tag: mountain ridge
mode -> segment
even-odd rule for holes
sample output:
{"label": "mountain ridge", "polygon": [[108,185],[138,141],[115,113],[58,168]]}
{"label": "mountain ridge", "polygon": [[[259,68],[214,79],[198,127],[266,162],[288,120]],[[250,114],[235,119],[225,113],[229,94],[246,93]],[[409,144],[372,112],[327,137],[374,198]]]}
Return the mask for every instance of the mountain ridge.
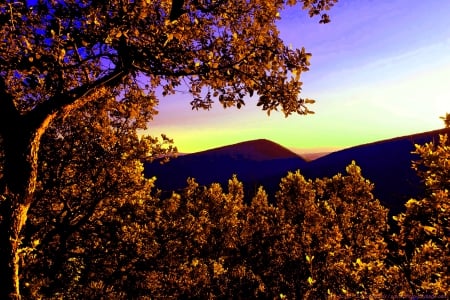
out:
{"label": "mountain ridge", "polygon": [[450,128],[441,128],[443,129],[438,129],[419,133],[404,135],[396,137],[384,139],[372,142],[365,143],[345,148],[335,151],[330,152],[328,155],[330,155],[334,153],[340,152],[362,147],[379,145],[380,144],[394,142],[407,139],[411,140],[411,142],[415,143],[415,141],[421,142],[421,141],[425,139],[425,140],[430,136],[437,136],[440,134],[450,134]]}
{"label": "mountain ridge", "polygon": [[251,185],[258,185],[262,178],[277,176],[281,178],[287,169],[292,168],[302,168],[308,163],[302,157],[290,150],[274,142],[264,139],[256,139],[258,140],[247,141],[181,156],[170,160],[169,162],[162,165],[156,162],[145,164],[144,175],[148,177],[157,176],[157,187],[165,191],[181,189],[186,186],[186,181],[188,177],[195,178],[199,184],[206,185],[215,182],[226,184],[229,178],[236,174],[239,180]]}
{"label": "mountain ridge", "polygon": [[258,161],[270,159],[281,159],[299,157],[301,158],[301,156],[289,149],[275,142],[265,139],[254,139],[256,140],[251,140],[234,143],[229,145],[221,146],[184,155],[201,155],[214,156],[227,155],[234,156],[237,158],[244,158]]}
{"label": "mountain ridge", "polygon": [[157,176],[156,186],[164,191],[178,190],[184,188],[188,177],[193,177],[202,185],[208,185],[213,182],[217,182],[226,187],[227,181],[233,174],[237,174],[239,180],[243,182],[246,194],[250,200],[258,187],[262,185],[272,199],[282,177],[286,176],[287,172],[299,170],[307,178],[313,179],[333,176],[339,173],[345,173],[345,167],[354,160],[361,168],[363,176],[375,184],[374,195],[395,214],[402,211],[405,202],[413,197],[420,197],[423,193],[423,187],[419,179],[411,167],[411,161],[418,158],[410,152],[415,149],[414,145],[438,140],[439,134],[450,133],[450,128],[446,128],[382,140],[355,146],[337,151],[309,162],[294,152],[274,142],[264,139],[247,141],[181,156],[163,165],[156,163],[146,163],[144,170],[146,176]]}

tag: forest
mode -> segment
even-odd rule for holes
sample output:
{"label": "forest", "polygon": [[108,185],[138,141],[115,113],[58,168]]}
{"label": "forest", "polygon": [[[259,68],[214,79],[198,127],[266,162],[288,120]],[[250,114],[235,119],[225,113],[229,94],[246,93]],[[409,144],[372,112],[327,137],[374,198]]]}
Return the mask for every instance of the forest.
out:
{"label": "forest", "polygon": [[[140,156],[149,151],[148,146],[123,124],[114,124],[107,115],[94,115],[87,109],[49,129],[42,143],[41,185],[35,205],[31,207],[25,231],[21,256],[24,298],[115,299],[192,298],[334,299],[343,297],[370,298],[407,298],[413,296],[444,298],[448,296],[449,234],[449,168],[450,146],[446,136],[442,135],[440,141],[415,146],[420,159],[411,163],[426,187],[427,196],[421,199],[411,199],[406,203],[404,212],[389,220],[388,211],[372,193],[374,185],[363,177],[363,171],[354,162],[348,166],[345,174],[337,174],[331,178],[305,179],[300,171],[292,172],[280,179],[279,189],[274,199],[269,199],[262,186],[250,202],[244,201],[244,187],[237,177],[230,178],[228,186],[216,184],[201,186],[193,179],[189,179],[183,191],[164,198],[157,188],[157,179],[143,177]],[[98,132],[85,130],[86,123],[104,122]],[[108,148],[112,140],[116,146]]]}
{"label": "forest", "polygon": [[298,170],[281,177],[278,192],[271,200],[261,186],[251,201],[244,201],[244,187],[238,175],[229,179],[228,187],[217,184],[202,187],[191,177],[182,191],[166,196],[158,189],[157,178],[143,176],[143,163],[162,158],[169,159],[177,153],[174,143],[168,136],[141,136],[138,132],[151,124],[161,98],[185,87],[191,97],[191,109],[209,109],[214,101],[225,107],[243,107],[247,96],[257,98],[257,106],[268,114],[278,110],[285,115],[310,115],[313,99],[300,97],[302,86],[300,74],[309,70],[311,53],[285,45],[276,26],[281,10],[291,5],[324,24],[331,22],[328,12],[338,0],[239,1],[209,0],[120,0],[0,1],[0,299],[70,299],[247,298],[300,299],[447,297],[449,288],[449,141],[445,134],[437,141],[417,146],[415,151],[419,159],[411,163],[428,191],[425,197],[407,201],[404,212],[390,220],[388,212],[372,194],[373,187],[355,162],[347,166],[346,173],[327,178],[307,179]]}

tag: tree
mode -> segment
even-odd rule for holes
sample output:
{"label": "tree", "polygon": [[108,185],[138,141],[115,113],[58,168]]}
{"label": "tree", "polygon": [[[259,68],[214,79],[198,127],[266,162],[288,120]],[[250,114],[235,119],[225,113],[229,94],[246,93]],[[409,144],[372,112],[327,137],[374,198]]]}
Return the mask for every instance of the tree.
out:
{"label": "tree", "polygon": [[299,172],[289,174],[282,180],[277,197],[277,203],[282,215],[282,223],[289,224],[295,229],[295,240],[291,242],[294,246],[287,251],[288,259],[284,262],[286,266],[282,273],[290,284],[288,288],[290,298],[320,298],[348,296],[363,297],[380,294],[384,285],[384,259],[387,253],[387,248],[383,237],[387,231],[387,211],[372,194],[373,185],[362,177],[360,169],[354,162],[346,167],[347,175],[338,174],[330,178],[318,179],[314,181],[305,179]]}
{"label": "tree", "polygon": [[447,135],[441,135],[438,143],[432,142],[422,145],[417,145],[414,153],[419,155],[420,159],[414,162],[412,166],[424,183],[426,188],[426,196],[421,199],[410,199],[406,204],[406,212],[394,217],[399,227],[399,232],[392,236],[397,243],[397,250],[396,255],[397,265],[393,266],[392,276],[399,282],[404,283],[397,287],[396,292],[400,294],[412,294],[422,296],[428,295],[443,296],[448,296],[450,288],[449,282],[450,248],[450,228],[449,224],[450,214],[449,200],[450,178],[450,148]]}
{"label": "tree", "polygon": [[291,252],[292,248],[291,238],[294,232],[291,224],[284,223],[281,217],[280,211],[276,206],[269,203],[268,196],[262,187],[260,187],[253,198],[251,204],[246,206],[243,225],[243,230],[241,234],[241,254],[245,259],[246,264],[245,269],[245,273],[241,277],[245,279],[241,290],[245,291],[244,298],[270,298],[274,299],[282,295],[288,294],[288,292],[282,283],[284,282],[284,275],[281,268],[285,265],[284,262]]}
{"label": "tree", "polygon": [[[330,252],[319,251],[320,255],[316,255],[316,261],[311,261],[316,274],[313,279],[320,278],[313,285],[316,294],[325,297],[325,290],[329,294],[346,296],[367,297],[379,295],[383,293],[386,280],[385,276],[386,268],[384,261],[388,252],[387,244],[384,238],[387,234],[389,228],[388,223],[388,211],[373,194],[374,185],[362,176],[361,168],[353,161],[346,169],[346,175],[338,174],[329,179],[325,178],[316,180],[316,187],[321,210],[324,217],[323,227],[329,230],[329,234],[334,234],[336,240],[332,242],[334,247]],[[338,230],[333,232],[334,227]]]}
{"label": "tree", "polygon": [[450,114],[448,113],[447,112],[445,116],[441,116],[440,119],[442,119],[444,123],[445,127],[446,128],[450,128]]}
{"label": "tree", "polygon": [[[303,49],[288,49],[279,38],[275,23],[279,16],[279,11],[287,5],[299,4],[312,16],[321,14],[321,22],[326,23],[330,18],[321,12],[328,9],[338,0],[295,0],[272,2],[257,0],[245,1],[168,1],[124,1],[120,0],[106,1],[54,1],[38,0],[35,5],[27,5],[27,1],[5,1],[0,4],[0,126],[0,133],[3,152],[2,176],[0,184],[1,196],[1,248],[0,259],[1,281],[0,298],[20,299],[19,284],[19,255],[22,230],[35,197],[41,138],[58,116],[66,116],[88,103],[97,103],[103,96],[113,96],[122,99],[141,97],[154,99],[156,87],[161,87],[163,95],[174,93],[176,87],[185,84],[193,96],[192,108],[209,108],[214,97],[224,106],[242,106],[244,94],[259,95],[258,105],[268,112],[280,108],[286,116],[292,113],[306,114],[310,112],[305,105],[313,101],[298,98],[301,89],[300,74],[308,69],[310,54]],[[102,110],[93,105],[94,110]]]}
{"label": "tree", "polygon": [[244,196],[242,184],[234,177],[229,181],[228,192],[224,192],[219,184],[215,183],[207,187],[201,187],[192,179],[188,179],[188,185],[180,195],[175,193],[168,199],[161,199],[155,203],[150,224],[154,232],[152,242],[155,246],[155,255],[140,266],[148,275],[146,279],[147,289],[144,295],[153,298],[208,298],[212,297],[221,298],[229,298],[240,292],[230,287],[242,261],[238,254],[239,238],[242,222],[243,200]]}
{"label": "tree", "polygon": [[[55,120],[43,137],[41,148],[39,170],[39,184],[36,194],[36,199],[30,208],[28,221],[23,232],[21,261],[25,267],[21,275],[24,283],[21,290],[30,298],[51,298],[61,295],[65,298],[91,298],[98,294],[114,298],[128,290],[132,293],[133,265],[129,262],[152,254],[150,248],[145,255],[135,251],[149,233],[141,233],[148,222],[146,210],[152,207],[151,189],[153,180],[144,180],[142,172],[142,161],[163,154],[170,154],[171,148],[164,150],[156,139],[148,137],[139,138],[135,130],[145,124],[151,115],[140,114],[149,110],[148,99],[135,103],[128,103],[125,107],[110,96],[100,102],[104,109],[99,110],[92,109],[93,103],[75,111],[69,116]],[[130,278],[124,281],[122,277]]]}

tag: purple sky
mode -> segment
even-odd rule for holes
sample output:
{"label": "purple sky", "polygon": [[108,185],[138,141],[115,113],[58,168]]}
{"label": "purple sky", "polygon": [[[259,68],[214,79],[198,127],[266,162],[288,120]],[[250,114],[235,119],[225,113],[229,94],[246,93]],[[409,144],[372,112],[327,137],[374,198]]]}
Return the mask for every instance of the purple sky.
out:
{"label": "purple sky", "polygon": [[443,124],[439,117],[450,111],[450,0],[341,0],[330,12],[332,22],[326,25],[318,24],[318,19],[311,19],[298,7],[290,8],[283,12],[279,27],[282,37],[288,45],[298,48],[303,46],[313,54],[310,71],[302,75],[304,97],[314,98],[318,101],[312,108],[317,114],[312,116],[293,116],[286,119],[280,114],[274,114],[269,117],[255,106],[256,98],[248,99],[244,109],[222,109],[218,104],[210,111],[191,111],[188,95],[182,93],[161,99],[160,113],[149,126],[149,133],[156,135],[162,132],[173,138],[180,152],[192,152],[251,139],[266,138],[291,148],[312,151],[347,147],[382,139],[440,128]]}

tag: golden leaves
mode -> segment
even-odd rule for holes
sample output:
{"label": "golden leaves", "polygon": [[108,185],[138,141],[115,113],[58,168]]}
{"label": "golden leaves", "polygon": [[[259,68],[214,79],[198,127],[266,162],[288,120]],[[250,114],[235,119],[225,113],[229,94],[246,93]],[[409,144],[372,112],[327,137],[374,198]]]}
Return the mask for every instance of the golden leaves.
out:
{"label": "golden leaves", "polygon": [[[372,195],[373,185],[362,177],[360,168],[353,161],[347,168],[347,173],[327,178],[312,180],[305,179],[300,172],[290,173],[281,180],[275,203],[270,204],[267,193],[260,187],[250,204],[246,203],[243,185],[234,175],[228,182],[228,189],[224,190],[219,183],[204,187],[189,178],[187,186],[180,194],[173,193],[171,197],[152,197],[150,190],[131,192],[123,199],[110,200],[101,206],[102,213],[95,214],[94,229],[88,231],[96,240],[88,239],[75,248],[78,255],[94,255],[100,262],[93,272],[102,268],[121,271],[120,280],[114,281],[115,289],[125,287],[155,298],[210,295],[259,297],[264,298],[285,297],[289,299],[301,297],[314,298],[343,296],[371,297],[391,288],[395,291],[408,293],[401,274],[406,266],[413,272],[415,288],[419,291],[442,294],[448,286],[445,280],[445,259],[449,258],[443,245],[449,241],[443,235],[445,222],[439,214],[449,212],[445,209],[449,193],[433,192],[433,201],[410,200],[406,213],[397,218],[403,230],[394,239],[402,239],[396,256],[413,255],[408,258],[409,266],[390,261],[391,267],[386,266],[387,246],[385,240],[387,225],[386,211]],[[71,280],[73,290],[86,267],[81,259],[69,258],[79,271]],[[93,285],[87,288],[94,290],[103,279],[116,280],[110,273],[104,275],[91,272]],[[415,220],[428,215],[430,219]],[[391,282],[402,286],[390,287]],[[404,248],[414,246],[412,251]]]}
{"label": "golden leaves", "polygon": [[448,293],[449,287],[448,280],[443,280],[447,271],[445,265],[448,265],[448,249],[449,243],[448,234],[450,230],[448,223],[450,216],[448,208],[449,204],[448,186],[447,181],[448,167],[446,163],[450,154],[446,136],[440,136],[439,142],[432,142],[422,145],[415,145],[416,149],[413,153],[417,154],[421,157],[417,161],[413,161],[413,167],[424,182],[427,189],[427,195],[420,200],[410,199],[405,205],[406,211],[393,218],[400,228],[399,233],[392,235],[399,248],[398,254],[401,259],[401,270],[410,275],[414,290],[419,293],[436,295]]}

